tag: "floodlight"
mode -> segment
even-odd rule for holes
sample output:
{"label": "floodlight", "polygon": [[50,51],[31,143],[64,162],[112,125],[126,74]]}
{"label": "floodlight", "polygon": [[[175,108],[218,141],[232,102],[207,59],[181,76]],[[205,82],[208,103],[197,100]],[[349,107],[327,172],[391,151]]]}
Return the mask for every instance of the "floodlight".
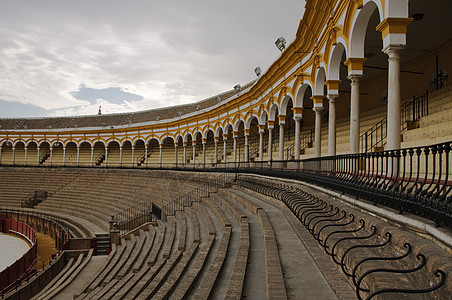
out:
{"label": "floodlight", "polygon": [[282,52],[285,48],[286,44],[286,42],[284,38],[285,37],[281,37],[277,39],[275,43],[276,47]]}
{"label": "floodlight", "polygon": [[238,84],[234,86],[234,89],[236,93],[239,93],[241,90],[241,86],[242,85]]}
{"label": "floodlight", "polygon": [[258,76],[259,77],[260,76],[262,72],[260,67],[259,66],[255,68],[254,71],[257,77]]}

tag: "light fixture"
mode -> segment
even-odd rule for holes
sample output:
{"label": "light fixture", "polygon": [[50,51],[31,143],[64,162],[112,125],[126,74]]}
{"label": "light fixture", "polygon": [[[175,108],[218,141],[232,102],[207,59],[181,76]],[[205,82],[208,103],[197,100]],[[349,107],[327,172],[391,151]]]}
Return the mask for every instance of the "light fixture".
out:
{"label": "light fixture", "polygon": [[222,101],[220,100],[222,100],[220,96],[218,96],[217,95],[216,100],[218,103]]}
{"label": "light fixture", "polygon": [[239,93],[241,90],[241,86],[242,85],[238,84],[234,86],[234,89],[236,93]]}
{"label": "light fixture", "polygon": [[276,47],[282,52],[285,48],[286,44],[286,42],[284,38],[285,37],[281,37],[277,39],[275,43]]}
{"label": "light fixture", "polygon": [[58,147],[60,144],[60,142],[56,141],[53,145],[56,147]]}
{"label": "light fixture", "polygon": [[262,72],[260,67],[259,66],[255,68],[254,71],[257,77],[259,77],[260,76]]}

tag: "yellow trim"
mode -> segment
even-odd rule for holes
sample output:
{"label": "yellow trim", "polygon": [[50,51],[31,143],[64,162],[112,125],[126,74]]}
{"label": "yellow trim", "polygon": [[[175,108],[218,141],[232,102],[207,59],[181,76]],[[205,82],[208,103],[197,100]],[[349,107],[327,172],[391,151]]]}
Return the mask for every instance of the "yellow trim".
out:
{"label": "yellow trim", "polygon": [[315,95],[310,98],[311,99],[312,99],[315,105],[316,104],[323,104],[323,100],[325,96],[323,95]]}
{"label": "yellow trim", "polygon": [[268,126],[274,126],[275,125],[275,121],[272,121],[268,120],[267,122]]}
{"label": "yellow trim", "polygon": [[285,122],[286,118],[286,115],[280,115],[278,116],[279,118],[280,123],[281,122]]}
{"label": "yellow trim", "polygon": [[292,110],[294,114],[302,114],[304,109],[303,107],[293,107]]}
{"label": "yellow trim", "polygon": [[384,38],[389,34],[393,33],[398,34],[406,34],[407,32],[407,25],[411,23],[414,19],[415,18],[398,18],[390,17],[385,19],[381,22],[381,23],[377,25],[376,30],[381,32],[382,34],[382,38]]}
{"label": "yellow trim", "polygon": [[325,85],[327,85],[328,90],[337,90],[339,89],[339,85],[341,82],[341,80],[327,80],[326,82],[325,80]]}
{"label": "yellow trim", "polygon": [[348,59],[344,61],[344,65],[348,66],[348,72],[355,71],[362,71],[363,69],[363,63],[368,59],[364,58],[348,58]]}

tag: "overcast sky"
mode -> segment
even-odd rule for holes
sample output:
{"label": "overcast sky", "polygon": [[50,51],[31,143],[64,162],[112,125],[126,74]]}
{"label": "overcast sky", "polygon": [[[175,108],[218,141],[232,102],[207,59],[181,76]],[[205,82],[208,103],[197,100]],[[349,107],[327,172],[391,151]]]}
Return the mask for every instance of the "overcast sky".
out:
{"label": "overcast sky", "polygon": [[237,83],[244,84],[256,78],[253,69],[259,65],[264,72],[280,54],[274,43],[278,37],[283,36],[289,44],[294,39],[305,4],[304,0],[143,0],[83,0],[73,1],[51,0],[0,0],[0,117],[37,116],[55,116],[96,114],[100,105],[103,113],[111,113],[135,111],[198,101],[231,89]]}

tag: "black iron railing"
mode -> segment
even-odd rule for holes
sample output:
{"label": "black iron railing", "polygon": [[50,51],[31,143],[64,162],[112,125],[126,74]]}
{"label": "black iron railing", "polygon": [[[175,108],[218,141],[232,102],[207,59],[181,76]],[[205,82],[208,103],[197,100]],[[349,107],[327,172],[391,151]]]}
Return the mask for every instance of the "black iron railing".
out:
{"label": "black iron railing", "polygon": [[112,219],[116,224],[121,234],[123,234],[138,227],[148,222],[152,222],[156,221],[161,218],[161,210],[158,206],[151,202],[142,202],[124,211],[118,213],[114,215]]}
{"label": "black iron railing", "polygon": [[[412,101],[404,103],[401,108],[401,132],[407,129],[422,117],[428,115],[428,89],[425,94],[417,97],[414,96]],[[385,117],[360,136],[360,152],[372,152],[382,148],[386,145],[387,129],[387,118]]]}
{"label": "black iron railing", "polygon": [[180,197],[168,203],[162,207],[162,218],[166,218],[166,216],[174,216],[177,211],[183,211],[185,207],[191,207],[194,202],[200,202],[202,198],[207,198],[211,195],[209,194],[218,192],[218,188],[222,188],[225,187],[233,181],[235,177],[235,175],[231,173],[226,173],[217,177],[213,180],[205,183],[199,187]]}

